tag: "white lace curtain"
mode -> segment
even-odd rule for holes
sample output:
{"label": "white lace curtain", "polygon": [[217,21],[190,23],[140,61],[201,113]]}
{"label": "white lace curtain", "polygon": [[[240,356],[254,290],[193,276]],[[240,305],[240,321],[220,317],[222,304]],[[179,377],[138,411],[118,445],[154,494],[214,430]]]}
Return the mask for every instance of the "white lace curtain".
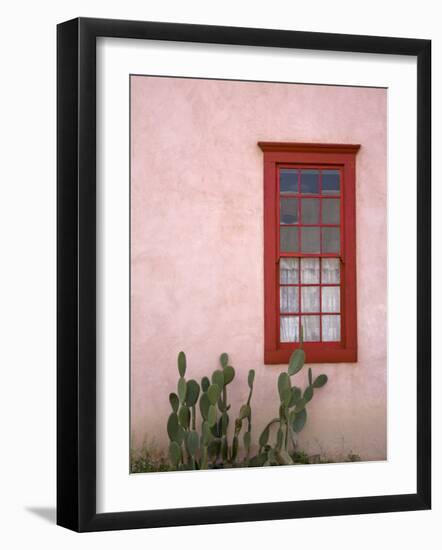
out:
{"label": "white lace curtain", "polygon": [[[340,260],[336,258],[300,258],[282,258],[280,262],[280,311],[281,315],[280,324],[280,337],[282,342],[299,342],[300,322],[302,323],[304,340],[308,342],[321,341],[321,322],[322,324],[322,341],[340,341],[340,308]],[[284,316],[283,313],[307,313],[314,314],[322,311],[322,315],[302,315],[301,322],[298,315]],[[283,285],[310,285],[297,287]],[[337,315],[326,315],[334,312]],[[321,281],[322,287],[318,286]]]}

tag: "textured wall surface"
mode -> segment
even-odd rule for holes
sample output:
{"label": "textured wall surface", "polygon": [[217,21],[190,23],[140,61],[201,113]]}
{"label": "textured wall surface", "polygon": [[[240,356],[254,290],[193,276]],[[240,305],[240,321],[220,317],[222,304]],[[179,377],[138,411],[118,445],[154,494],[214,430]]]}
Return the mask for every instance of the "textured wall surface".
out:
{"label": "textured wall surface", "polygon": [[[386,210],[386,90],[342,87],[161,78],[135,76],[131,82],[131,172],[131,427],[133,448],[148,446],[160,452],[167,448],[166,420],[169,413],[168,393],[176,391],[178,350],[187,352],[189,377],[198,379],[216,369],[220,352],[227,351],[237,372],[236,383],[230,386],[233,414],[247,395],[247,373],[250,368],[256,369],[255,389],[252,404],[254,419],[253,440],[257,440],[264,423],[278,413],[277,376],[286,366],[263,365],[263,157],[257,141],[287,141],[362,144],[357,157],[357,263],[358,363],[313,365],[314,375],[325,372],[330,382],[316,393],[308,410],[309,420],[299,440],[304,451],[338,459],[353,451],[368,460],[386,459],[386,372],[387,229]],[[296,384],[305,386],[306,371],[295,376]]]}

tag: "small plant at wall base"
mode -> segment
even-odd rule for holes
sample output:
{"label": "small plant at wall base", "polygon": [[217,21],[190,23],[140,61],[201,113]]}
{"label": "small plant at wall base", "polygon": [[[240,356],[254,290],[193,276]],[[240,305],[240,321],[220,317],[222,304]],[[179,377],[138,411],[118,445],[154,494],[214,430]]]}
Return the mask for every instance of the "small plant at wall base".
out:
{"label": "small plant at wall base", "polygon": [[[292,354],[287,371],[279,375],[277,385],[280,401],[278,416],[269,421],[259,438],[258,444],[259,452],[254,456],[250,456],[252,444],[252,399],[255,371],[250,369],[247,380],[249,391],[247,401],[242,405],[234,422],[233,431],[229,438],[229,430],[231,405],[228,400],[228,387],[235,378],[235,370],[229,363],[228,355],[224,352],[220,357],[220,368],[215,370],[210,377],[202,377],[200,384],[194,379],[186,380],[187,362],[184,352],[178,354],[178,373],[177,392],[169,394],[169,400],[172,410],[167,422],[167,432],[170,440],[169,449],[169,457],[171,469],[178,470],[285,465],[299,463],[295,457],[297,435],[304,427],[307,420],[307,404],[312,400],[315,390],[325,386],[328,376],[321,374],[313,380],[312,371],[308,369],[308,383],[304,391],[291,384],[291,378],[303,368],[306,356],[302,346]],[[197,410],[201,418],[197,423]]]}

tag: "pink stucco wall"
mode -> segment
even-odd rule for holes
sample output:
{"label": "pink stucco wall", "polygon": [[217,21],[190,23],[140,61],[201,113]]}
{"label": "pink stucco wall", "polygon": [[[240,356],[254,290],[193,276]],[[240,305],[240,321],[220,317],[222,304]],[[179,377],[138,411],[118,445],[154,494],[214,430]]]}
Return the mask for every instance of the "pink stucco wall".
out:
{"label": "pink stucco wall", "polygon": [[[338,459],[352,451],[367,460],[386,458],[386,90],[359,88],[142,77],[131,79],[132,180],[131,185],[131,362],[131,427],[133,447],[139,448],[144,444],[160,452],[167,448],[166,422],[170,409],[167,395],[177,387],[176,355],[182,349],[188,356],[188,376],[198,379],[216,369],[220,352],[227,351],[237,372],[237,383],[230,386],[233,412],[247,395],[247,370],[256,369],[255,393],[253,397],[254,437],[256,441],[265,422],[277,414],[277,376],[286,366],[263,365],[263,157],[257,141],[287,141],[362,144],[357,159],[357,261],[358,363],[313,365],[314,375],[324,371],[330,379],[326,387],[316,392],[308,410],[309,419],[299,443],[306,452]],[[297,374],[300,386],[305,384],[306,372]]]}

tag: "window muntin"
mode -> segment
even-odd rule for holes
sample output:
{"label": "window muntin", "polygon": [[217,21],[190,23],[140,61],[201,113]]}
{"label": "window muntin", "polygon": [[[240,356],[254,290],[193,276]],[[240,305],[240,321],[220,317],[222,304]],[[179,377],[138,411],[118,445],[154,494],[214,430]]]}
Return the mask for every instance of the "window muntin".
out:
{"label": "window muntin", "polygon": [[343,230],[341,222],[341,197],[342,179],[340,170],[296,167],[278,167],[280,252],[279,253],[279,330],[281,343],[299,342],[302,326],[304,342],[339,342],[341,338],[341,281],[340,270],[341,234]]}

